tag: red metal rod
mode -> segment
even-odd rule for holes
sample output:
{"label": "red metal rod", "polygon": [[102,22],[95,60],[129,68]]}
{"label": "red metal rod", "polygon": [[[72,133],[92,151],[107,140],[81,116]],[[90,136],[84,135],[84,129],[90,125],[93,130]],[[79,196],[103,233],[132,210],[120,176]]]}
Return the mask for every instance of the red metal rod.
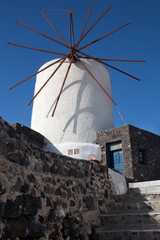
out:
{"label": "red metal rod", "polygon": [[86,27],[90,14],[92,9],[92,5],[91,5],[87,18],[83,29],[78,42],[78,46],[76,43],[76,50],[78,48],[79,42],[80,42]]}
{"label": "red metal rod", "polygon": [[[120,59],[114,59],[100,58],[95,58],[99,60],[110,61],[116,61],[129,62],[146,62],[146,60],[134,60]],[[80,58],[84,58],[88,59],[90,57],[85,57],[79,56]]]}
{"label": "red metal rod", "polygon": [[62,45],[68,48],[69,47],[64,44],[48,36],[33,29],[19,22],[15,22],[21,25],[26,28],[30,29],[30,30],[39,34],[42,35],[42,36],[47,38]]}
{"label": "red metal rod", "polygon": [[30,105],[37,96],[42,90],[49,81],[57,71],[66,59],[68,57],[66,56],[54,71],[48,79],[38,91],[31,100],[28,104],[28,107]]}
{"label": "red metal rod", "polygon": [[40,7],[40,10],[41,12],[48,22],[52,27],[61,39],[68,48],[69,48],[68,44],[66,42],[56,29],[53,25],[48,18],[44,13]]}
{"label": "red metal rod", "polygon": [[112,8],[110,6],[97,20],[89,29],[82,37],[77,43],[75,47],[77,47],[77,45],[78,45],[81,40],[82,42],[82,39],[90,32],[88,31],[92,31],[91,30],[103,16]]}
{"label": "red metal rod", "polygon": [[56,102],[52,115],[52,118],[54,116],[58,103],[62,92],[67,78],[69,72],[72,62],[73,61],[71,61],[68,67],[65,77],[63,82],[58,96]]}
{"label": "red metal rod", "polygon": [[124,25],[109,33],[96,40],[95,40],[92,42],[80,48],[79,50],[81,50],[92,44],[96,43],[96,42],[101,40],[110,35],[121,29],[130,24],[130,22],[128,22],[128,23]]}
{"label": "red metal rod", "polygon": [[140,79],[129,74],[123,71],[108,64],[102,61],[97,58],[95,58],[91,56],[89,56],[89,55],[82,52],[78,50],[75,50],[80,53],[81,53],[81,54],[86,56],[99,62],[111,68],[124,74],[139,81],[140,81]]}
{"label": "red metal rod", "polygon": [[56,52],[44,50],[35,48],[33,48],[21,45],[8,42],[8,44],[15,46],[21,47],[29,49],[38,51],[43,52],[55,54],[59,55],[66,56],[66,54],[64,54]]}
{"label": "red metal rod", "polygon": [[109,94],[98,81],[94,76],[85,65],[80,59],[78,59],[81,64],[91,76],[97,83],[103,91],[114,104],[116,106],[117,105],[110,95]]}
{"label": "red metal rod", "polygon": [[31,78],[37,75],[45,70],[50,67],[62,60],[64,57],[59,59],[53,63],[42,69],[36,73],[34,74],[22,81],[10,88],[10,90],[11,90],[21,84],[25,82]]}

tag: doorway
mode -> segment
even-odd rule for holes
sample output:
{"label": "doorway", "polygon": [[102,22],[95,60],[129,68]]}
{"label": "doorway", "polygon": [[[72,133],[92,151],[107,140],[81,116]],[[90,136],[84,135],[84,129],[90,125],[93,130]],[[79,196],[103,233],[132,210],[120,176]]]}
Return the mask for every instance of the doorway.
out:
{"label": "doorway", "polygon": [[122,174],[124,174],[123,161],[122,144],[121,142],[117,142],[113,143],[110,143],[109,146],[109,153],[108,157],[109,157],[108,161],[108,165],[109,167],[114,169],[118,171]]}

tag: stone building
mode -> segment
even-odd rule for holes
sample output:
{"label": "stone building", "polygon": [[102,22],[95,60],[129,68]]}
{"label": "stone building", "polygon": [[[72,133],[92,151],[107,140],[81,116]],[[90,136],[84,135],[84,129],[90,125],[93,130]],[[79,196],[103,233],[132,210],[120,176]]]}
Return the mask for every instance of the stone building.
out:
{"label": "stone building", "polygon": [[96,133],[96,143],[100,145],[102,150],[102,158],[107,162],[108,167],[113,168],[121,172],[126,178],[128,182],[141,181],[156,180],[160,180],[160,136],[156,135],[152,133],[138,128],[131,125],[126,125],[121,127],[100,131]]}

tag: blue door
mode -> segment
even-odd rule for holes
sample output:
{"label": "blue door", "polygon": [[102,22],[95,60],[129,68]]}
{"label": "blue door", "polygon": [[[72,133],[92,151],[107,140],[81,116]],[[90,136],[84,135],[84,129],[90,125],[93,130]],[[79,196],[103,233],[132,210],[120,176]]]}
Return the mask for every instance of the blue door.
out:
{"label": "blue door", "polygon": [[123,174],[123,159],[122,150],[120,149],[121,150],[116,150],[111,152],[112,154],[112,165],[114,169],[119,171],[119,172]]}

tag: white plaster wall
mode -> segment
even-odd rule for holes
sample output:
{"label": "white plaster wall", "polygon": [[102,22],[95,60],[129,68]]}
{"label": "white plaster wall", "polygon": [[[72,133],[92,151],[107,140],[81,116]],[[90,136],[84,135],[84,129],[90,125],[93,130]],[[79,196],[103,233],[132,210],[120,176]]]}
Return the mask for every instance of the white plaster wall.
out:
{"label": "white plaster wall", "polygon": [[[66,72],[70,62],[67,59],[36,98],[35,97],[32,112],[31,128],[43,134],[51,143],[80,142],[93,142],[95,138],[95,132],[100,130],[109,129],[114,127],[112,103],[110,99],[106,95],[91,76],[86,71],[80,63],[76,62],[72,64],[70,71],[55,113],[54,117],[51,117],[53,109],[63,81]],[[107,69],[101,64],[93,60],[84,59],[83,62],[105,89],[111,94],[110,79]],[[37,76],[35,87],[35,94],[50,76],[59,63],[58,63],[39,74]],[[57,60],[57,58],[43,65],[41,69]]]}
{"label": "white plaster wall", "polygon": [[[87,160],[91,159],[91,158],[96,157],[96,159],[100,159],[101,155],[101,149],[99,145],[90,143],[79,143],[73,142],[57,144],[53,144],[46,141],[46,145],[44,147],[45,150],[53,151],[53,152],[64,155],[71,157],[75,159],[82,159]],[[73,154],[68,154],[68,150],[72,150],[73,152]],[[74,151],[77,150],[79,150],[79,152],[78,154]],[[90,156],[90,158],[88,157]]]}
{"label": "white plaster wall", "polygon": [[109,168],[108,167],[108,171],[109,177],[110,179],[113,184],[114,190],[115,190],[115,194],[118,195],[125,194],[127,191],[127,185],[125,177],[121,174]]}

